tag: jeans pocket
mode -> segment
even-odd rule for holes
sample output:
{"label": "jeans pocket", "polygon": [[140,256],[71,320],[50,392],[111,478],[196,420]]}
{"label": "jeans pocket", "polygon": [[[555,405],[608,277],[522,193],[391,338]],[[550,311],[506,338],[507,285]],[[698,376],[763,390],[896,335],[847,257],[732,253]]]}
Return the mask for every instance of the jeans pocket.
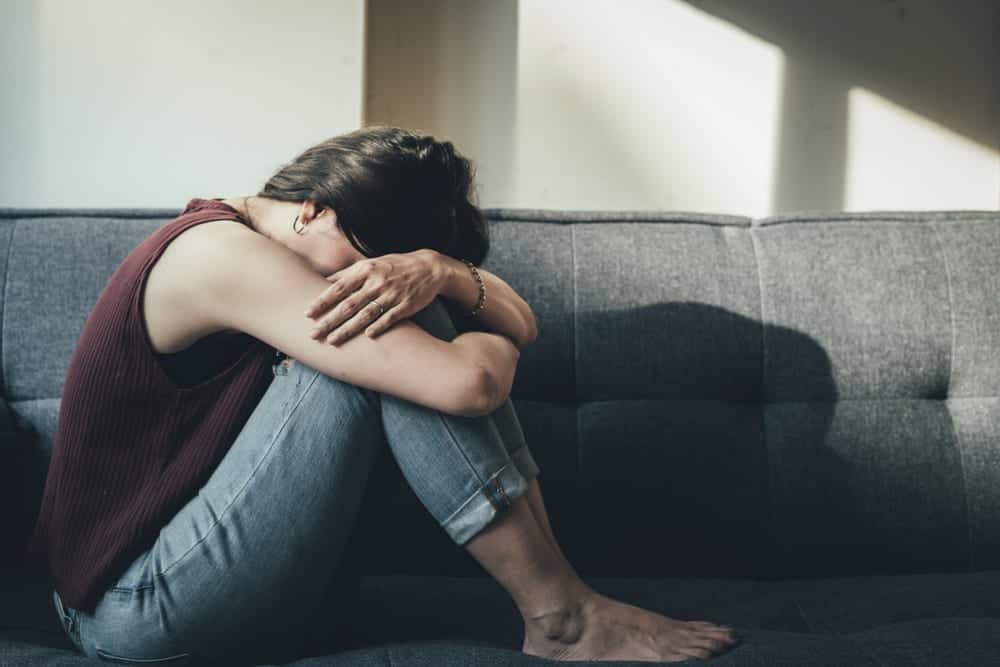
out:
{"label": "jeans pocket", "polygon": [[130,665],[187,665],[191,663],[191,658],[189,653],[181,653],[170,656],[159,658],[133,658],[112,654],[100,648],[96,648],[95,651],[99,660],[110,663]]}

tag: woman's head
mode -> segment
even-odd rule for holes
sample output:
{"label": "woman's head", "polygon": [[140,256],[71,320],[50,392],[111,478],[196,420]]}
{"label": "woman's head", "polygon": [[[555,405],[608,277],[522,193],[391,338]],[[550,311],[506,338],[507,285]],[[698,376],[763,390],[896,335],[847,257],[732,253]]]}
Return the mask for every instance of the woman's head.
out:
{"label": "woman's head", "polygon": [[397,127],[372,125],[333,137],[307,149],[271,176],[257,196],[290,203],[313,202],[317,210],[332,209],[336,215],[336,227],[360,254],[367,257],[431,248],[449,256],[467,259],[477,265],[482,263],[489,251],[488,227],[477,205],[473,203],[475,170],[471,162],[456,152],[452,143]]}

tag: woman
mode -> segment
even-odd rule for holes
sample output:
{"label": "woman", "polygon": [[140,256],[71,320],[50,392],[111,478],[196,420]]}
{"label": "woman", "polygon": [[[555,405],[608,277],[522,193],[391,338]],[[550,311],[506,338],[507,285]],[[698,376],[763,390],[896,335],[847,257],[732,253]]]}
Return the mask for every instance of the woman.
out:
{"label": "woman", "polygon": [[[520,349],[536,337],[531,308],[500,278],[477,268],[489,250],[487,226],[471,199],[474,167],[448,143],[393,127],[371,126],[314,145],[279,170],[255,196],[192,200],[181,216],[158,229],[123,260],[89,316],[66,377],[54,450],[32,551],[48,558],[56,587],[52,597],[68,634],[83,653],[110,661],[184,665],[197,657],[254,662],[293,658],[304,627],[322,603],[322,588],[340,562],[376,454],[386,443],[410,486],[438,523],[510,593],[525,621],[524,653],[562,660],[680,660],[712,657],[737,643],[730,629],[707,622],[677,620],[602,596],[580,579],[560,550],[548,521],[530,452],[508,397]],[[459,334],[440,295],[480,329]]]}

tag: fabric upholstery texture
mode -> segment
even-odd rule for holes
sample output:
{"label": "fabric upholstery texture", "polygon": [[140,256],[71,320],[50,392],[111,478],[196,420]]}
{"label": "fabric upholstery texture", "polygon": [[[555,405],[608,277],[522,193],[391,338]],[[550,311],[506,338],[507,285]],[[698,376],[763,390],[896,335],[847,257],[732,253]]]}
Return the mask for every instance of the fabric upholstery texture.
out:
{"label": "fabric upholstery texture", "polygon": [[[498,274],[532,305],[540,336],[522,351],[511,397],[541,471],[539,479],[557,538],[582,577],[603,593],[676,617],[735,625],[744,644],[712,660],[721,665],[948,665],[1000,663],[1000,385],[1000,211],[813,212],[764,218],[670,212],[485,209],[493,244],[483,268]],[[64,373],[87,314],[114,269],[130,249],[181,209],[0,210],[0,388],[17,426],[0,439],[0,450],[25,481],[19,521],[32,519],[52,447]],[[405,484],[397,483],[380,500],[379,524],[366,535],[355,631],[324,654],[294,663],[362,665],[542,664],[520,653],[521,620],[508,596],[465,551],[455,548]],[[72,652],[56,621],[44,575],[10,566],[0,576],[0,664],[22,665],[88,662]]]}

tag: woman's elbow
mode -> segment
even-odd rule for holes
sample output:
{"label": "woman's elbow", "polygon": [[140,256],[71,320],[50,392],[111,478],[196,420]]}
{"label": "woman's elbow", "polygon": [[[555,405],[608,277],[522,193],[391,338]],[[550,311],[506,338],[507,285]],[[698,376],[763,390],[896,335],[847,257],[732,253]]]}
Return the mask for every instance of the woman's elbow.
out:
{"label": "woman's elbow", "polygon": [[459,389],[455,413],[460,416],[473,417],[488,415],[496,409],[494,405],[497,387],[492,375],[484,368],[476,366],[472,374],[472,378],[462,385]]}

